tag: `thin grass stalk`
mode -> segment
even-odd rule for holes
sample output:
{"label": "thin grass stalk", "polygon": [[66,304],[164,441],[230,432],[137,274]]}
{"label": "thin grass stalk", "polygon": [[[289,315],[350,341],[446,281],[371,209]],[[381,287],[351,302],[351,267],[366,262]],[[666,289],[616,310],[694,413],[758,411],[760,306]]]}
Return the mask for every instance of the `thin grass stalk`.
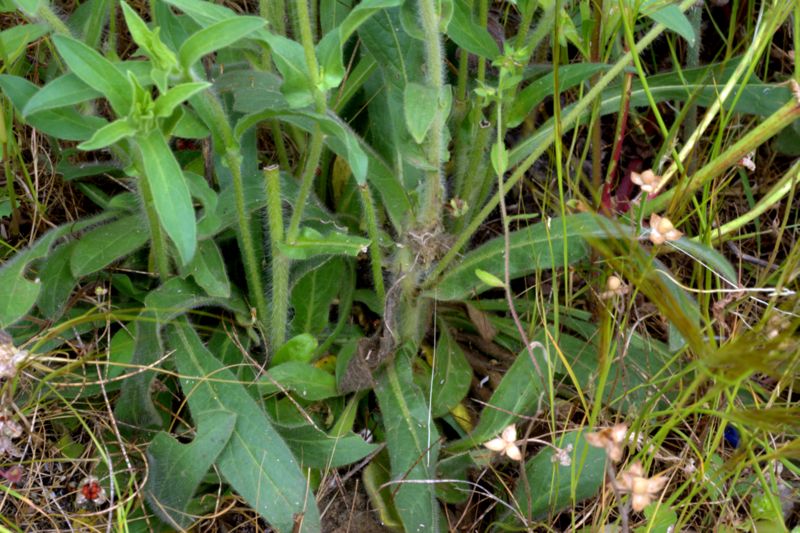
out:
{"label": "thin grass stalk", "polygon": [[[422,286],[423,290],[429,288],[435,284],[439,277],[455,259],[483,222],[497,206],[499,202],[498,195],[508,193],[525,175],[527,171],[534,163],[549,147],[554,140],[555,132],[551,132],[542,143],[534,147],[530,154],[517,166],[513,173],[505,182],[502,190],[497,193],[481,210],[464,231],[460,233],[453,245],[432,271]],[[600,94],[629,64],[632,60],[632,54],[629,50],[622,56],[575,106],[569,114],[562,119],[562,129],[573,126],[578,119],[584,115],[587,109]],[[644,49],[666,30],[662,24],[655,24],[651,29],[637,44],[637,49]],[[694,0],[684,0],[679,6],[683,11],[693,4]]]}
{"label": "thin grass stalk", "polygon": [[751,151],[765,142],[800,117],[800,103],[793,97],[787,103],[726,150],[700,169],[681,187],[667,191],[643,205],[643,213],[647,215],[653,212],[663,210],[670,201],[669,211],[675,211],[676,203],[698,189],[712,179],[731,167],[738,164],[741,159]]}
{"label": "thin grass stalk", "polygon": [[275,349],[284,344],[287,325],[289,292],[288,288],[289,280],[289,260],[280,249],[284,236],[283,216],[282,212],[279,167],[273,165],[265,168],[264,173],[267,204],[267,218],[269,234],[271,265],[272,291],[269,333],[271,344]]}
{"label": "thin grass stalk", "polygon": [[[725,102],[745,72],[751,73],[756,65],[755,58],[760,56],[764,49],[771,40],[773,35],[773,31],[788,15],[789,6],[784,6],[785,12],[771,10],[767,17],[768,22],[763,24],[763,17],[759,17],[758,31],[753,39],[753,43],[747,50],[740,60],[739,64],[730,78],[720,91],[719,97],[712,102],[702,120],[670,166],[663,172],[661,180],[656,187],[655,194],[662,189],[679,169],[680,162],[685,161],[722,107],[722,102]],[[637,49],[641,49],[641,45],[637,45]]]}
{"label": "thin grass stalk", "polygon": [[[688,18],[695,36],[695,42],[689,46],[687,56],[687,68],[693,68],[699,66],[700,62],[700,56],[702,28],[702,20],[703,6],[695,6],[689,9]],[[697,117],[698,113],[696,104],[690,102],[683,125],[683,143],[687,144],[697,126]],[[695,158],[691,156],[686,163],[687,171],[690,175],[694,173],[697,164]]]}

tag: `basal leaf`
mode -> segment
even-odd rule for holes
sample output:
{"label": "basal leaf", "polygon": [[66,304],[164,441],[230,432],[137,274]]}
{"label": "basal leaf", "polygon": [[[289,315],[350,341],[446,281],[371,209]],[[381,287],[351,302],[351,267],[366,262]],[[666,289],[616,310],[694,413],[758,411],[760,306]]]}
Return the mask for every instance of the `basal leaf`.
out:
{"label": "basal leaf", "polygon": [[294,334],[307,333],[315,336],[320,334],[328,327],[330,308],[335,297],[339,294],[340,288],[338,284],[330,282],[333,280],[342,280],[344,273],[344,264],[341,259],[335,258],[323,265],[310,271],[297,281],[291,292],[291,304],[294,311],[291,327]]}
{"label": "basal leaf", "polygon": [[198,250],[191,262],[187,265],[186,273],[192,275],[196,283],[205,290],[208,295],[213,297],[226,298],[230,296],[231,292],[230,282],[227,274],[224,260],[215,240],[209,239],[199,242]]}
{"label": "basal leaf", "polygon": [[0,54],[6,65],[10,65],[18,59],[26,49],[29,43],[30,43],[50,32],[50,28],[43,24],[18,24],[11,27],[0,32]]}
{"label": "basal leaf", "polygon": [[[224,410],[238,414],[231,439],[217,458],[217,466],[229,484],[279,532],[317,532],[321,528],[318,510],[297,461],[264,412],[230,370],[223,367],[203,345],[195,331],[185,320],[170,329],[169,342],[176,351],[176,362],[181,376],[181,385],[194,418],[200,419],[208,412]],[[295,517],[302,517],[300,530],[295,529]]]}
{"label": "basal leaf", "polygon": [[287,391],[295,392],[299,397],[309,401],[316,401],[332,397],[339,396],[335,376],[308,363],[290,361],[271,367],[258,382],[259,392],[262,395],[272,394]]}
{"label": "basal leaf", "polygon": [[296,456],[304,466],[323,470],[342,467],[362,459],[377,449],[378,445],[365,442],[363,438],[351,432],[339,437],[333,437],[322,431],[309,425],[297,426],[285,426],[276,424],[275,428],[283,437]]}
{"label": "basal leaf", "polygon": [[304,333],[295,336],[279,347],[273,356],[270,362],[270,366],[276,366],[289,361],[310,363],[318,344],[316,338],[309,334]]}
{"label": "basal leaf", "polygon": [[[150,506],[166,523],[173,527],[184,530],[197,520],[190,511],[191,499],[205,476],[229,441],[237,420],[237,413],[221,410],[192,414],[198,419],[198,427],[195,438],[188,444],[182,444],[164,432],[157,434],[152,441],[147,450],[149,473],[144,492]],[[201,388],[198,393],[204,392]]]}
{"label": "basal leaf", "polygon": [[[590,249],[586,238],[600,239],[625,237],[625,231],[597,216],[589,214],[577,214],[563,218],[553,218],[510,233],[510,252],[508,263],[510,278],[514,279],[539,270],[557,268],[585,259]],[[469,252],[458,265],[445,274],[435,287],[427,291],[427,295],[442,300],[459,300],[487,290],[490,286],[477,277],[475,271],[480,269],[502,280],[505,266],[503,237],[498,237]]]}
{"label": "basal leaf", "polygon": [[[463,451],[482,444],[497,436],[507,426],[515,421],[516,417],[534,414],[545,392],[542,377],[539,376],[527,350],[522,350],[517,356],[514,362],[506,372],[497,388],[492,395],[487,405],[483,408],[478,424],[469,436],[456,442],[449,446],[450,452]],[[535,346],[532,350],[540,368],[546,368],[541,346]],[[546,339],[543,333],[533,340],[541,342]]]}
{"label": "basal leaf", "polygon": [[519,482],[515,491],[515,501],[520,504],[524,514],[532,520],[540,519],[551,516],[568,507],[595,495],[602,487],[605,476],[605,467],[606,455],[605,450],[589,446],[580,431],[571,431],[556,439],[553,446],[566,451],[569,458],[569,465],[553,459],[554,449],[547,447],[525,463],[526,482]]}
{"label": "basal leaf", "polygon": [[402,346],[391,361],[378,376],[375,391],[383,418],[391,466],[391,479],[401,483],[393,488],[394,503],[406,531],[420,531],[420,527],[433,530],[440,526],[441,514],[433,484],[423,482],[434,479],[439,450],[439,434],[431,420],[425,396],[413,381],[412,362],[416,350],[409,346]]}
{"label": "basal leaf", "polygon": [[74,247],[70,261],[72,274],[78,278],[100,270],[111,263],[130,254],[143,246],[148,240],[149,235],[146,225],[138,215],[125,217],[92,230],[83,235]]}
{"label": "basal leaf", "polygon": [[70,264],[70,257],[77,242],[73,242],[58,247],[47,259],[40,273],[41,285],[41,291],[37,300],[37,306],[45,317],[52,319],[57,317],[68,301],[71,292],[77,282],[71,271]]}
{"label": "basal leaf", "polygon": [[466,359],[463,352],[446,327],[444,327],[440,334],[436,350],[433,368],[433,382],[431,402],[432,414],[437,417],[445,415],[463,400],[469,389],[472,377],[472,369]]}

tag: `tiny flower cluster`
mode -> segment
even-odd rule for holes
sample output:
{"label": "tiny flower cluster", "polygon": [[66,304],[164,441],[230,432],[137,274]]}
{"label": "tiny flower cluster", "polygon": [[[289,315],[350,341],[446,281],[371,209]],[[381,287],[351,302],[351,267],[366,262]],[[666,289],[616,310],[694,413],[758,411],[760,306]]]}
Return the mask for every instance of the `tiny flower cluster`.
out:
{"label": "tiny flower cluster", "polygon": [[[620,493],[631,494],[631,505],[634,511],[640,512],[659,496],[667,481],[666,477],[659,475],[649,478],[645,476],[642,464],[637,461],[620,474],[617,487]],[[602,429],[596,432],[585,434],[586,441],[592,446],[599,448],[604,448],[609,459],[615,463],[622,461],[628,426],[624,424],[617,424],[612,427]]]}

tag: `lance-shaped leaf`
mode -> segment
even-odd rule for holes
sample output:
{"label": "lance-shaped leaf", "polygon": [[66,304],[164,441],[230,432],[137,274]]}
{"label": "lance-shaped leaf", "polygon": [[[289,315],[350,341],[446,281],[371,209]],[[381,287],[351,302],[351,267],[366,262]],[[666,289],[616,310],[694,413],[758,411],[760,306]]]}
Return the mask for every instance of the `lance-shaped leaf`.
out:
{"label": "lance-shaped leaf", "polygon": [[497,58],[500,54],[499,48],[496,42],[485,28],[479,25],[473,21],[467,2],[454,1],[453,4],[454,9],[453,14],[447,29],[448,36],[460,47],[469,52],[490,60]]}
{"label": "lance-shaped leaf", "polygon": [[[196,436],[190,444],[181,444],[164,432],[157,434],[148,448],[147,453],[149,474],[145,488],[145,495],[151,508],[170,526],[183,530],[189,527],[196,519],[190,508],[191,500],[202,480],[230,439],[237,420],[236,413],[222,410],[193,413],[193,417],[199,421]],[[207,391],[203,387],[191,392],[199,395]]]}
{"label": "lance-shaped leaf", "polygon": [[265,20],[259,17],[246,17],[240,16],[221,21],[200,30],[191,35],[181,46],[179,53],[179,60],[182,67],[187,70],[197,61],[205,55],[234,43],[264,26]]}
{"label": "lance-shaped leaf", "polygon": [[146,225],[140,216],[128,216],[94,229],[83,235],[73,249],[70,262],[72,272],[74,276],[81,277],[100,270],[114,261],[126,256],[143,246],[147,241],[149,236]]}
{"label": "lance-shaped leaf", "polygon": [[97,130],[93,136],[88,140],[78,145],[79,149],[88,151],[93,150],[97,150],[113,144],[124,138],[130,137],[136,134],[137,130],[127,118],[123,118],[108,124]]}
{"label": "lance-shaped leaf", "polygon": [[433,530],[434,525],[440,525],[441,515],[439,505],[436,498],[434,484],[425,482],[435,478],[435,468],[438,456],[438,431],[431,421],[428,407],[422,392],[413,381],[411,362],[416,350],[404,345],[397,353],[394,358],[379,375],[375,390],[384,422],[391,465],[392,480],[400,483],[393,488],[395,506],[407,531],[420,531],[420,524]]}
{"label": "lance-shaped leaf", "polygon": [[105,96],[118,116],[126,116],[131,107],[132,99],[131,88],[125,75],[117,69],[115,65],[96,51],[79,41],[64,35],[55,35],[53,39],[57,49],[71,70],[85,83]]}
{"label": "lance-shaped leaf", "polygon": [[[207,350],[194,329],[183,319],[169,332],[169,343],[176,351],[176,362],[181,378],[181,385],[194,418],[199,418],[203,413],[222,410],[238,413],[231,439],[217,458],[217,466],[228,483],[278,531],[287,533],[296,531],[315,532],[321,529],[319,514],[313,497],[297,461],[264,412],[231,371],[226,368]],[[294,529],[299,522],[301,529]]]}
{"label": "lance-shaped leaf", "polygon": [[178,106],[196,94],[212,85],[206,82],[191,82],[177,85],[171,88],[165,93],[159,96],[154,103],[154,109],[156,117],[169,117]]}
{"label": "lance-shaped leaf", "polygon": [[312,228],[304,227],[294,242],[279,244],[279,249],[290,259],[300,260],[322,255],[346,255],[355,257],[360,253],[365,252],[370,243],[369,239],[334,231],[323,234]]}
{"label": "lance-shaped leaf", "polygon": [[[26,122],[42,132],[63,140],[82,141],[90,138],[97,130],[107,123],[100,117],[82,115],[72,108],[63,108],[54,110],[38,112],[25,117]],[[35,85],[22,77],[0,74],[0,87],[18,110],[22,111],[28,103],[40,89]]]}
{"label": "lance-shaped leaf", "polygon": [[197,243],[195,214],[189,191],[181,169],[160,131],[154,130],[137,136],[136,140],[140,150],[145,173],[144,178],[148,181],[152,194],[154,204],[160,223],[177,248],[182,264],[187,264],[194,255]]}
{"label": "lance-shaped leaf", "polygon": [[[586,213],[551,219],[510,233],[510,253],[508,259],[509,274],[511,279],[527,275],[538,270],[557,268],[588,258],[589,245],[586,239],[625,238],[630,236],[630,232],[599,216]],[[425,293],[440,300],[455,300],[464,299],[475,293],[483,292],[491,287],[475,275],[476,270],[484,271],[502,280],[505,266],[503,237],[499,237],[489,241],[467,254],[461,262],[447,273],[434,288]]]}

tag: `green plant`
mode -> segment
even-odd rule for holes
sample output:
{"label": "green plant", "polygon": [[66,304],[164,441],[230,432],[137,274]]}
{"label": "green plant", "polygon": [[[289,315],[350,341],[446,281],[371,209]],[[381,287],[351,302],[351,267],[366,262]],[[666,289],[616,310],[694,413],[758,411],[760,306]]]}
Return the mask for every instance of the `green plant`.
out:
{"label": "green plant", "polygon": [[[747,381],[757,370],[786,376],[797,361],[792,324],[765,340],[760,332],[718,343],[710,304],[664,262],[669,251],[694,261],[699,291],[744,291],[738,272],[710,243],[744,226],[796,187],[796,164],[758,207],[714,231],[703,199],[745,156],[800,119],[797,85],[761,82],[753,73],[773,34],[796,9],[785,0],[768,7],[745,53],[708,66],[648,76],[640,54],[660,38],[696,45],[695,25],[682,13],[694,3],[623,2],[593,23],[588,11],[603,3],[517,2],[518,32],[500,45],[487,30],[488,2],[369,0],[353,5],[327,1],[261,2],[258,17],[202,0],[153,0],[146,16],[126,2],[90,0],[65,24],[45,0],[14,0],[14,9],[32,22],[0,33],[5,64],[14,66],[21,56],[9,44],[47,38],[37,60],[51,62],[40,86],[29,81],[31,64],[0,74],[3,97],[2,137],[9,212],[17,212],[8,123],[13,116],[48,136],[60,149],[55,167],[93,202],[96,213],[56,226],[9,258],[0,270],[0,324],[37,359],[51,352],[70,355],[41,368],[30,388],[14,370],[3,385],[5,397],[30,406],[45,402],[88,405],[102,397],[115,422],[95,439],[96,460],[115,503],[142,493],[147,504],[125,510],[120,521],[150,528],[186,528],[217,509],[218,499],[240,497],[277,531],[320,531],[323,519],[315,495],[326,491],[320,479],[337,468],[367,460],[367,490],[385,521],[409,531],[447,530],[451,517],[442,506],[466,500],[470,469],[491,467],[493,456],[482,446],[510,425],[547,411],[553,439],[523,438],[528,458],[496,519],[504,527],[531,527],[601,492],[606,471],[604,453],[587,446],[580,426],[596,426],[612,413],[630,416],[657,449],[689,417],[718,415],[727,421],[778,410],[762,405],[770,394]],[[639,108],[651,112],[662,140],[654,160],[673,158],[655,190],[676,179],[676,186],[651,199],[646,195],[626,214],[602,202],[610,176],[583,176],[577,139],[614,112],[623,117]],[[476,368],[458,334],[466,332],[507,357],[504,374],[483,367],[493,388],[474,425],[465,405]],[[505,202],[546,154],[556,191],[541,194],[539,221]],[[711,124],[720,129],[744,114],[766,117],[749,132],[713,146],[692,175],[686,174],[685,159]],[[662,343],[628,325],[635,294],[648,299],[669,324]],[[680,116],[667,128],[661,102],[684,103],[687,110],[707,109],[681,151],[674,147]],[[692,236],[650,246],[645,216],[662,211]],[[96,30],[119,8],[132,41],[122,61]],[[525,140],[508,145],[546,100],[553,113]],[[627,304],[619,280],[603,298],[589,293],[614,271],[630,282]],[[557,404],[570,396],[583,414],[577,423],[556,419]],[[499,236],[486,241],[478,232],[499,207]],[[106,328],[92,346],[71,354],[72,340]],[[691,510],[678,517],[648,508],[655,522],[692,521]],[[761,346],[769,362],[744,357],[746,340]],[[789,267],[785,276],[768,284],[782,289],[798,282]],[[730,406],[747,389],[755,400],[751,406]],[[736,463],[736,476],[761,460],[754,456]],[[386,451],[355,433],[369,427]],[[573,212],[578,203],[599,208],[606,215]],[[377,322],[352,323],[353,308]],[[621,118],[613,141],[620,146],[627,121]],[[128,457],[136,440],[145,448],[144,457]],[[107,454],[99,440],[114,442],[120,453]],[[699,490],[686,484],[676,491],[694,498]],[[530,67],[543,57],[552,61],[544,70]],[[579,300],[588,300],[592,315],[577,309]],[[149,468],[146,483],[138,490],[144,463]],[[582,288],[570,272],[584,271]],[[652,462],[649,451],[629,450]],[[532,455],[525,445],[546,445]],[[786,292],[773,291],[772,307]],[[577,94],[563,109],[561,97]],[[602,166],[595,150],[593,173]],[[796,249],[786,265],[798,265]],[[189,139],[199,148],[178,148]]]}

